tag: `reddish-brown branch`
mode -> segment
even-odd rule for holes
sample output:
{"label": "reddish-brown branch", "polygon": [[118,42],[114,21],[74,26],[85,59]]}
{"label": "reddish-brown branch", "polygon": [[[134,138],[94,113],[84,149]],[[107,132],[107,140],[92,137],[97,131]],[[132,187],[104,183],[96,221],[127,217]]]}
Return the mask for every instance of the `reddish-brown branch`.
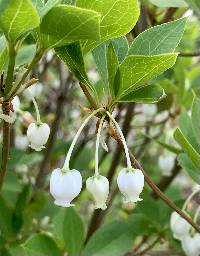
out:
{"label": "reddish-brown branch", "polygon": [[[2,153],[2,160],[0,174],[0,191],[1,191],[3,184],[4,178],[7,171],[8,161],[9,157],[10,139],[10,124],[8,122],[4,121],[3,122],[3,136]],[[10,110],[8,110],[5,106],[8,104],[5,102],[3,102],[2,107],[3,113],[7,115],[9,115]]]}

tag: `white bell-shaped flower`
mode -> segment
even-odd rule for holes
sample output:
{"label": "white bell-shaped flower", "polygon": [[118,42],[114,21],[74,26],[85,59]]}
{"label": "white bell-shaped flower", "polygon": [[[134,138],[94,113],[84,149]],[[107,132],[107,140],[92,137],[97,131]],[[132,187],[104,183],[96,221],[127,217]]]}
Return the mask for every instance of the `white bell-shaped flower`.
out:
{"label": "white bell-shaped flower", "polygon": [[44,123],[39,124],[35,123],[31,123],[28,128],[27,132],[27,136],[30,142],[30,147],[37,151],[41,151],[44,147],[45,148],[44,146],[46,143],[49,137],[50,132],[50,128],[49,128],[48,124]]}
{"label": "white bell-shaped flower", "polygon": [[171,174],[171,172],[174,166],[175,161],[175,157],[174,157],[175,155],[170,154],[168,155],[161,155],[158,160],[158,164],[163,175],[166,176],[170,176]]}
{"label": "white bell-shaped flower", "polygon": [[182,240],[182,238],[188,235],[191,227],[191,225],[176,212],[174,212],[171,214],[170,223],[170,227],[173,233],[173,236],[175,239]]}
{"label": "white bell-shaped flower", "polygon": [[130,170],[126,168],[125,168],[120,171],[117,179],[117,183],[120,191],[123,195],[124,197],[124,202],[127,203],[135,203],[142,200],[139,196],[143,189],[144,185],[144,176],[141,170],[137,169],[134,169]]}
{"label": "white bell-shaped flower", "polygon": [[182,240],[182,246],[183,250],[187,256],[199,256],[200,254],[200,234],[196,233],[193,237],[189,235],[185,236]]}
{"label": "white bell-shaped flower", "polygon": [[88,178],[86,182],[86,188],[92,195],[94,199],[95,203],[95,208],[104,210],[107,208],[106,203],[107,197],[108,199],[109,189],[109,182],[107,178],[103,176],[99,175],[94,175],[96,176],[90,177]]}
{"label": "white bell-shaped flower", "polygon": [[53,196],[55,200],[54,203],[57,205],[64,207],[68,207],[72,206],[71,201],[76,197],[77,197],[80,192],[82,188],[82,177],[79,171],[75,170],[75,169],[65,172],[64,172],[59,168],[53,171],[51,175],[50,182],[50,192],[52,196]]}

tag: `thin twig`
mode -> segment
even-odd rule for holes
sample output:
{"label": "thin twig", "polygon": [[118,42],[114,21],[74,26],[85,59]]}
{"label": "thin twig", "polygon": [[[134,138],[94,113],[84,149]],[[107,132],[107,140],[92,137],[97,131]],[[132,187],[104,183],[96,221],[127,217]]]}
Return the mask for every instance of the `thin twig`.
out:
{"label": "thin twig", "polygon": [[182,57],[199,57],[200,55],[200,51],[196,51],[198,52],[184,53],[179,53],[179,55],[177,56]]}
{"label": "thin twig", "polygon": [[157,238],[150,244],[144,249],[142,251],[128,255],[131,256],[141,256],[145,254],[145,253],[149,251],[160,241],[160,237]]}
{"label": "thin twig", "polygon": [[[0,191],[1,191],[3,184],[4,178],[7,171],[8,161],[9,157],[10,139],[10,124],[8,122],[4,121],[3,122],[3,137],[2,154],[2,160],[0,174]],[[4,104],[5,104],[4,102],[2,106],[3,112],[4,114],[9,115],[9,111],[4,108]]]}

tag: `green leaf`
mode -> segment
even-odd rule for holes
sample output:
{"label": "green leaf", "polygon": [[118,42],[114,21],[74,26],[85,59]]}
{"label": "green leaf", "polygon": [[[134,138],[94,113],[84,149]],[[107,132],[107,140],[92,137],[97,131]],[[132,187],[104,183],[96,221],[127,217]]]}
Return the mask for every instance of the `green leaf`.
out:
{"label": "green leaf", "polygon": [[25,45],[20,48],[17,55],[16,60],[16,66],[21,66],[27,64],[29,64],[32,60],[36,53],[36,45],[34,44],[30,44],[32,45]]}
{"label": "green leaf", "polygon": [[196,142],[197,141],[199,145],[200,143],[200,138],[199,134],[200,130],[200,99],[196,97],[195,97],[193,102],[192,109],[192,113],[191,117],[192,123],[194,134],[196,138]]}
{"label": "green leaf", "polygon": [[94,92],[94,89],[90,83],[87,76],[85,69],[84,62],[81,49],[80,44],[81,43],[77,42],[66,46],[55,48],[55,51],[58,57],[67,65],[71,72],[73,72],[77,79],[85,84],[90,90]]}
{"label": "green leaf", "polygon": [[8,50],[6,40],[4,36],[1,36],[0,39],[0,74],[3,71],[5,71],[7,65],[8,55]]}
{"label": "green leaf", "polygon": [[6,9],[9,5],[11,1],[12,0],[0,0],[0,15],[3,14]]}
{"label": "green leaf", "polygon": [[92,51],[93,56],[98,69],[100,75],[103,81],[107,88],[108,81],[108,77],[107,60],[107,46],[112,43],[113,46],[116,53],[117,54],[119,63],[121,63],[124,59],[128,51],[128,42],[125,36],[123,36],[121,37],[112,39],[105,42],[101,44],[94,49]]}
{"label": "green leaf", "polygon": [[184,151],[179,148],[166,143],[159,140],[160,139],[155,139],[155,138],[151,136],[146,134],[146,133],[141,134],[145,137],[150,138],[148,139],[152,140],[166,149],[171,152],[175,154],[179,154],[183,152]]}
{"label": "green leaf", "polygon": [[[163,230],[163,229],[168,222],[169,222],[170,210],[164,203],[154,199],[148,195],[143,195],[143,201],[139,204],[138,205],[136,212],[137,212],[138,210],[139,214],[143,214],[148,220],[149,223],[147,229],[150,228],[155,231],[155,229],[158,230]],[[148,209],[150,209],[155,209],[152,211]],[[155,213],[156,211],[156,215]]]}
{"label": "green leaf", "polygon": [[163,98],[164,93],[163,88],[157,85],[150,85],[141,88],[130,93],[120,99],[120,102],[129,102],[146,103],[155,103],[159,101]]}
{"label": "green leaf", "polygon": [[131,55],[127,56],[120,66],[119,68],[120,76],[120,85],[118,98],[122,98],[122,97],[139,88],[143,86],[148,80],[152,79],[161,74],[168,69],[173,66],[176,60],[177,56],[177,54],[173,53],[175,54],[167,54],[151,56],[140,56],[135,55],[135,56]]}
{"label": "green leaf", "polygon": [[61,254],[56,244],[53,239],[46,235],[42,234],[34,234],[25,242],[23,246],[28,256],[61,256]]}
{"label": "green leaf", "polygon": [[[181,132],[182,132],[187,139],[190,144],[198,151],[199,147],[198,140],[199,140],[199,136],[196,138],[194,130],[192,121],[189,115],[185,109],[183,109],[180,116],[179,120],[179,124]],[[198,121],[197,118],[196,121]]]}
{"label": "green leaf", "polygon": [[1,197],[0,198],[0,228],[2,235],[6,235],[4,236],[8,237],[12,236],[13,232],[12,225],[12,211],[8,206],[5,200]]}
{"label": "green leaf", "polygon": [[135,236],[147,235],[151,234],[153,230],[151,224],[150,226],[150,221],[144,214],[138,213],[134,213],[129,216],[127,220],[127,224],[131,233]]}
{"label": "green leaf", "polygon": [[101,39],[97,41],[92,40],[84,41],[83,44],[83,48],[84,52],[87,52],[98,45],[102,42],[115,37],[119,37],[126,34],[131,31],[138,19],[139,15],[139,6],[137,0],[105,0],[107,1],[100,0],[96,0],[94,3],[94,0],[77,0],[76,3],[77,6],[88,9],[91,9],[100,13],[101,15],[100,31]]}
{"label": "green leaf", "polygon": [[187,18],[183,18],[167,23],[165,23],[161,25],[155,26],[147,30],[140,34],[136,38],[133,42],[129,50],[129,55],[154,55],[174,52],[175,49],[179,43],[182,37],[184,30],[186,24]]}
{"label": "green leaf", "polygon": [[107,62],[108,78],[108,82],[110,91],[110,95],[112,95],[114,94],[113,87],[115,76],[119,66],[118,58],[114,49],[113,45],[111,44],[109,44],[107,48]]}
{"label": "green leaf", "polygon": [[63,240],[66,249],[68,253],[72,253],[77,254],[80,250],[84,240],[84,226],[83,222],[80,217],[73,208],[70,208],[66,209],[62,209],[54,219],[54,232],[56,236],[57,237],[62,240]]}
{"label": "green leaf", "polygon": [[185,136],[184,135],[179,128],[177,128],[174,133],[174,137],[175,139],[183,149],[185,153],[187,153],[189,157],[192,161],[194,165],[198,168],[199,168],[200,164],[200,155],[198,153],[189,142]]}
{"label": "green leaf", "polygon": [[196,167],[188,156],[187,154],[183,154],[183,153],[179,155],[178,158],[179,163],[181,166],[189,175],[197,184],[200,184],[200,177],[199,168]]}
{"label": "green leaf", "polygon": [[116,53],[117,54],[119,63],[121,63],[124,59],[127,54],[129,48],[128,43],[128,42],[125,36],[120,36],[122,37],[112,39],[109,41],[111,41]]}
{"label": "green leaf", "polygon": [[151,3],[158,7],[166,8],[167,7],[187,7],[187,5],[185,1],[183,0],[150,0]]}
{"label": "green leaf", "polygon": [[63,236],[66,248],[69,253],[75,253],[79,252],[80,249],[84,240],[84,226],[83,222],[80,217],[76,212],[74,209],[70,208],[66,210],[65,214],[65,218],[63,224]]}
{"label": "green leaf", "polygon": [[92,54],[97,67],[99,73],[105,85],[107,85],[108,81],[107,61],[107,47],[108,43],[106,42],[103,43],[99,45],[99,46],[92,50]]}
{"label": "green leaf", "polygon": [[22,246],[18,245],[20,246],[13,246],[11,245],[8,250],[9,250],[10,255],[8,256],[28,256],[25,250]]}
{"label": "green leaf", "polygon": [[100,34],[99,30],[100,20],[100,16],[97,12],[76,7],[67,5],[59,5],[52,8],[43,18],[40,27],[40,37],[41,43],[43,48],[56,47],[63,46],[82,39],[88,39],[99,40]]}
{"label": "green leaf", "polygon": [[48,0],[47,2],[39,11],[40,16],[42,17],[48,13],[48,11],[49,11],[55,6],[63,2],[61,1],[63,0]]}
{"label": "green leaf", "polygon": [[182,150],[181,149],[170,144],[165,143],[159,140],[155,140],[157,143],[169,151],[175,154],[178,154],[182,152]]}
{"label": "green leaf", "polygon": [[21,193],[19,194],[15,207],[12,219],[13,227],[14,228],[16,233],[18,233],[23,224],[23,217],[24,210],[27,204],[30,194],[30,188],[29,184],[27,185],[25,185]]}
{"label": "green leaf", "polygon": [[38,27],[40,20],[39,16],[31,1],[29,0],[11,0],[9,5],[4,12],[0,17],[0,26],[8,40],[13,42],[17,39],[23,34],[33,29],[34,28]]}
{"label": "green leaf", "polygon": [[121,256],[125,254],[131,249],[133,241],[133,237],[129,230],[128,226],[126,222],[118,221],[114,221],[110,223],[103,226],[95,232],[88,242],[83,252],[83,256]]}

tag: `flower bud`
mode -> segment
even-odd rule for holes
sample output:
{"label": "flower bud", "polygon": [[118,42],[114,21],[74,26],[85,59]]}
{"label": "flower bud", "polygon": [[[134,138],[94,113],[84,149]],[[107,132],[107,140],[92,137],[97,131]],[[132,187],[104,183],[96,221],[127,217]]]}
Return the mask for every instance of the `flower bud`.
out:
{"label": "flower bud", "polygon": [[54,198],[55,199],[54,203],[59,206],[66,207],[74,206],[70,202],[76,197],[77,197],[81,190],[82,186],[82,177],[79,171],[75,170],[75,169],[68,171],[64,173],[59,167],[52,172],[50,180],[50,192]]}
{"label": "flower bud", "polygon": [[173,212],[171,215],[170,223],[170,227],[173,233],[173,237],[176,239],[181,240],[181,239],[189,234],[189,231],[191,227],[191,225],[176,212]]}
{"label": "flower bud", "polygon": [[45,148],[44,146],[46,143],[49,137],[50,132],[50,128],[49,128],[48,124],[44,123],[39,124],[33,123],[31,123],[28,128],[27,132],[27,136],[30,142],[30,144],[29,146],[33,149],[37,151],[41,151],[44,147]]}
{"label": "flower bud", "polygon": [[199,256],[200,254],[200,234],[196,233],[192,238],[190,235],[185,236],[182,240],[182,246],[183,250],[187,256]]}
{"label": "flower bud", "polygon": [[108,199],[109,189],[109,182],[107,178],[103,176],[100,175],[96,176],[90,177],[87,179],[86,184],[86,188],[92,195],[94,199],[95,203],[95,208],[104,210],[107,208],[106,203],[107,197]]}
{"label": "flower bud", "polygon": [[123,195],[124,197],[124,202],[127,203],[137,203],[135,202],[140,201],[143,200],[139,198],[139,196],[143,189],[144,185],[144,176],[141,170],[137,169],[127,170],[129,169],[125,168],[120,171],[117,179],[117,183],[120,191]]}

